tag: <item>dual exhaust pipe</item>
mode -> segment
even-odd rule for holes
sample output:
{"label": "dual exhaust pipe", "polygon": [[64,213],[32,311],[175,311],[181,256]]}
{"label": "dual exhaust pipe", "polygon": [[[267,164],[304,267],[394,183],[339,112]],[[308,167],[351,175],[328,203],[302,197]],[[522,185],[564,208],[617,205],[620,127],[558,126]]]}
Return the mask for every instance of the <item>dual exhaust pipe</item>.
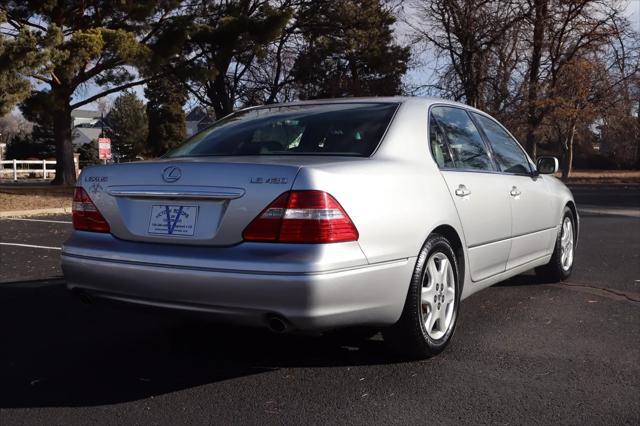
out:
{"label": "dual exhaust pipe", "polygon": [[92,297],[86,292],[82,290],[75,289],[71,291],[76,297],[79,300],[84,304],[93,304],[94,301]]}
{"label": "dual exhaust pipe", "polygon": [[285,333],[291,330],[292,328],[290,324],[283,316],[275,314],[269,314],[266,318],[267,327],[272,332],[280,334]]}

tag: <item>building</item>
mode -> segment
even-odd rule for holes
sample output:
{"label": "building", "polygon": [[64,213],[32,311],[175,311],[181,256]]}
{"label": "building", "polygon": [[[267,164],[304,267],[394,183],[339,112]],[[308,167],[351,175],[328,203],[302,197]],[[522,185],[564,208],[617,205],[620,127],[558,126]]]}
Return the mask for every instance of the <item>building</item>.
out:
{"label": "building", "polygon": [[100,112],[96,111],[75,109],[71,114],[72,118],[73,134],[72,133],[74,147],[78,147],[96,140],[101,136],[102,129],[107,126],[103,124],[102,115]]}
{"label": "building", "polygon": [[186,116],[186,136],[190,137],[209,126],[215,122],[215,117],[203,108],[199,106],[192,109]]}
{"label": "building", "polygon": [[102,127],[75,127],[73,130],[73,142],[74,146],[78,147],[96,140],[101,136],[102,131]]}

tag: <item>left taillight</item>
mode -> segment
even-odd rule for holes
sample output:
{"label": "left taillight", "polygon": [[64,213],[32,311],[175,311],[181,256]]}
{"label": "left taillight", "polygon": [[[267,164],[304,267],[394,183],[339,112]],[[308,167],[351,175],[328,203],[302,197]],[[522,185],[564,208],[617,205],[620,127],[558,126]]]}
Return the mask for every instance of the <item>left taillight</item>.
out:
{"label": "left taillight", "polygon": [[83,231],[100,232],[107,233],[111,231],[108,223],[104,218],[91,199],[86,191],[80,187],[75,187],[72,209],[72,217],[74,229]]}
{"label": "left taillight", "polygon": [[277,198],[252,221],[243,232],[244,241],[267,242],[296,243],[329,243],[355,241],[359,238],[358,231],[348,215],[336,199],[326,192],[314,190],[296,190],[283,193]]}

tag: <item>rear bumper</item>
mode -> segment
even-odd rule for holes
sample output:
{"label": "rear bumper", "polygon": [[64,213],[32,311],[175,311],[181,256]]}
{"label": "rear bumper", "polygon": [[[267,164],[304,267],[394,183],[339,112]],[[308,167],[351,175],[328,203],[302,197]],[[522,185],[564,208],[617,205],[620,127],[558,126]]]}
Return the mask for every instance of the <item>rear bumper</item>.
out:
{"label": "rear bumper", "polygon": [[62,265],[69,288],[87,291],[99,296],[129,302],[178,309],[209,312],[229,321],[256,326],[265,325],[269,315],[283,316],[292,328],[302,330],[319,330],[358,325],[388,325],[398,321],[403,307],[415,259],[404,259],[372,265],[367,264],[356,243],[334,244],[315,246],[272,244],[243,244],[234,247],[220,248],[165,246],[120,241],[109,235],[76,232],[63,248]]}

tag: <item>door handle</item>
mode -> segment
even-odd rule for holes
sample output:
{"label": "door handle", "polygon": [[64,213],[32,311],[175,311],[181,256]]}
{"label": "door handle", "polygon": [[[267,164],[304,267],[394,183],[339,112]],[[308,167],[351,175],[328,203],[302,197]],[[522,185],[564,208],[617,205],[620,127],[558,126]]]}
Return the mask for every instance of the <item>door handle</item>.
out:
{"label": "door handle", "polygon": [[455,191],[455,195],[460,197],[464,197],[469,195],[472,193],[471,192],[465,185],[461,184],[460,184],[458,188]]}
{"label": "door handle", "polygon": [[510,192],[510,195],[514,197],[521,195],[521,191],[515,186],[513,186]]}

